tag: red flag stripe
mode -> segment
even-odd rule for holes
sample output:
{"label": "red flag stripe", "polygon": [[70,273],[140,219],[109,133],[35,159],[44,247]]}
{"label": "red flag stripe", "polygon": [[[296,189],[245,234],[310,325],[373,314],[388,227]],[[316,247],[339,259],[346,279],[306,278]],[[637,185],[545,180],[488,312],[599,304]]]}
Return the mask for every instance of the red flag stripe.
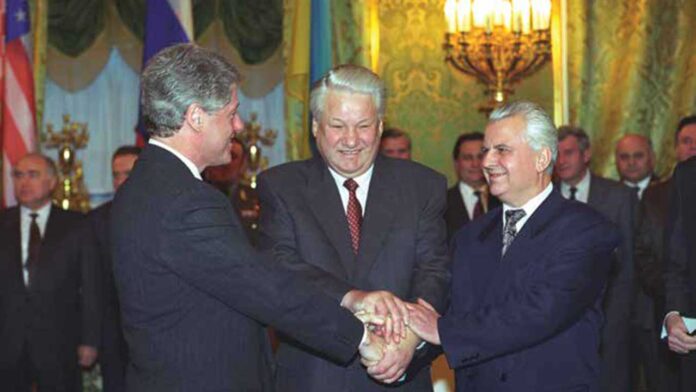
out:
{"label": "red flag stripe", "polygon": [[[36,112],[33,109],[33,103],[34,89],[33,82],[32,65],[27,52],[28,49],[24,46],[21,40],[14,40],[6,45],[6,70],[9,74],[10,69],[14,72],[19,88],[13,91],[21,91],[25,97],[30,97],[32,104],[32,112]],[[6,92],[12,91],[6,87]]]}
{"label": "red flag stripe", "polygon": [[12,67],[6,67],[5,84],[6,82],[5,90],[6,94],[4,116],[7,118],[11,117],[15,126],[13,130],[5,129],[4,141],[16,137],[21,137],[24,143],[25,151],[33,149],[34,141],[35,119],[34,115],[33,94],[28,97],[25,95],[22,87],[19,83]]}

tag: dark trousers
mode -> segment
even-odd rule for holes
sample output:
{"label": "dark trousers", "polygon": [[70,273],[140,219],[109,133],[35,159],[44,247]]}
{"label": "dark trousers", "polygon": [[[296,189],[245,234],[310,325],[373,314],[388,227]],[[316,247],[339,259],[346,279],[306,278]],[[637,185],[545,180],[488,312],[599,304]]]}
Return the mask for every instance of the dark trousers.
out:
{"label": "dark trousers", "polygon": [[75,354],[74,363],[47,364],[40,361],[33,355],[30,345],[25,342],[20,359],[16,363],[0,369],[0,390],[4,392],[28,392],[32,391],[32,386],[36,387],[35,392],[81,392],[81,386],[79,370],[77,366],[77,349],[75,349]]}

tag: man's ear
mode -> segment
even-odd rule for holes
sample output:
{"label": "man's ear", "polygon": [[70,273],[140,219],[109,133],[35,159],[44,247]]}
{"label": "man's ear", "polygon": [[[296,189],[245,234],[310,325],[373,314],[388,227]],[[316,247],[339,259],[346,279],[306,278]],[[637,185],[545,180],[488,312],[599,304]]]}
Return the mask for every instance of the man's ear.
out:
{"label": "man's ear", "polygon": [[313,118],[312,123],[312,133],[315,138],[317,137],[317,134],[319,125],[316,119]]}
{"label": "man's ear", "polygon": [[549,148],[545,147],[537,154],[536,162],[535,163],[537,172],[541,173],[549,167],[551,163],[551,152]]}
{"label": "man's ear", "polygon": [[378,137],[380,137],[380,139],[383,132],[383,121],[384,120],[380,119],[378,125]]}
{"label": "man's ear", "polygon": [[582,152],[583,160],[585,164],[588,164],[590,162],[592,155],[592,151],[591,147],[589,147],[584,151]]}
{"label": "man's ear", "polygon": [[200,132],[204,123],[206,114],[204,110],[197,104],[193,103],[194,104],[189,105],[186,111],[185,116],[185,123],[192,129],[197,132]]}

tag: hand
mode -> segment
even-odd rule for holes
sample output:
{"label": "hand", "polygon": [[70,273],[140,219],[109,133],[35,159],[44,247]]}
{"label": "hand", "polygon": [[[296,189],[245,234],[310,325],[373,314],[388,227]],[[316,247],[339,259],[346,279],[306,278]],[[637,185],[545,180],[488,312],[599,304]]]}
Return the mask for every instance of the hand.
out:
{"label": "hand", "polygon": [[95,347],[84,345],[80,345],[78,348],[78,361],[79,365],[85,368],[89,368],[95,363],[97,356],[97,350]]}
{"label": "hand", "polygon": [[419,298],[417,304],[408,303],[407,307],[409,311],[409,328],[422,339],[434,345],[440,345],[441,343],[437,325],[438,320],[440,316],[436,310],[426,301]]}
{"label": "hand", "polygon": [[667,316],[665,323],[665,325],[668,335],[668,343],[670,350],[682,354],[686,354],[696,349],[696,337],[690,336],[681,316],[677,313],[674,313]]}
{"label": "hand", "polygon": [[387,342],[392,341],[397,344],[406,335],[408,320],[408,311],[404,302],[393,294],[387,291],[375,291],[369,292],[358,290],[352,290],[343,297],[341,306],[346,307],[354,313],[362,311],[384,317],[385,322],[381,329]]}
{"label": "hand", "polygon": [[384,356],[386,341],[381,337],[368,330],[365,341],[360,344],[359,351],[361,358],[361,362],[364,366],[369,367],[378,363]]}
{"label": "hand", "polygon": [[411,332],[407,332],[406,338],[401,340],[400,344],[391,344],[387,345],[383,358],[377,363],[367,369],[368,374],[376,380],[388,384],[392,383],[400,379],[403,375],[410,363],[417,346],[421,343],[421,339]]}

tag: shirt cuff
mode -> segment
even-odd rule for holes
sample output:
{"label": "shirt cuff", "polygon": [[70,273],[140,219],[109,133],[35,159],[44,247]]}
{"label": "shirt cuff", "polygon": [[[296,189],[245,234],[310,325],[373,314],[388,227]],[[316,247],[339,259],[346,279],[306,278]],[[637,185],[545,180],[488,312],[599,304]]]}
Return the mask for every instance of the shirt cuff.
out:
{"label": "shirt cuff", "polygon": [[669,336],[668,335],[666,328],[666,322],[667,318],[673,314],[679,315],[681,314],[677,311],[671,311],[667,313],[663,320],[661,333],[660,338],[660,339],[664,339]]}

